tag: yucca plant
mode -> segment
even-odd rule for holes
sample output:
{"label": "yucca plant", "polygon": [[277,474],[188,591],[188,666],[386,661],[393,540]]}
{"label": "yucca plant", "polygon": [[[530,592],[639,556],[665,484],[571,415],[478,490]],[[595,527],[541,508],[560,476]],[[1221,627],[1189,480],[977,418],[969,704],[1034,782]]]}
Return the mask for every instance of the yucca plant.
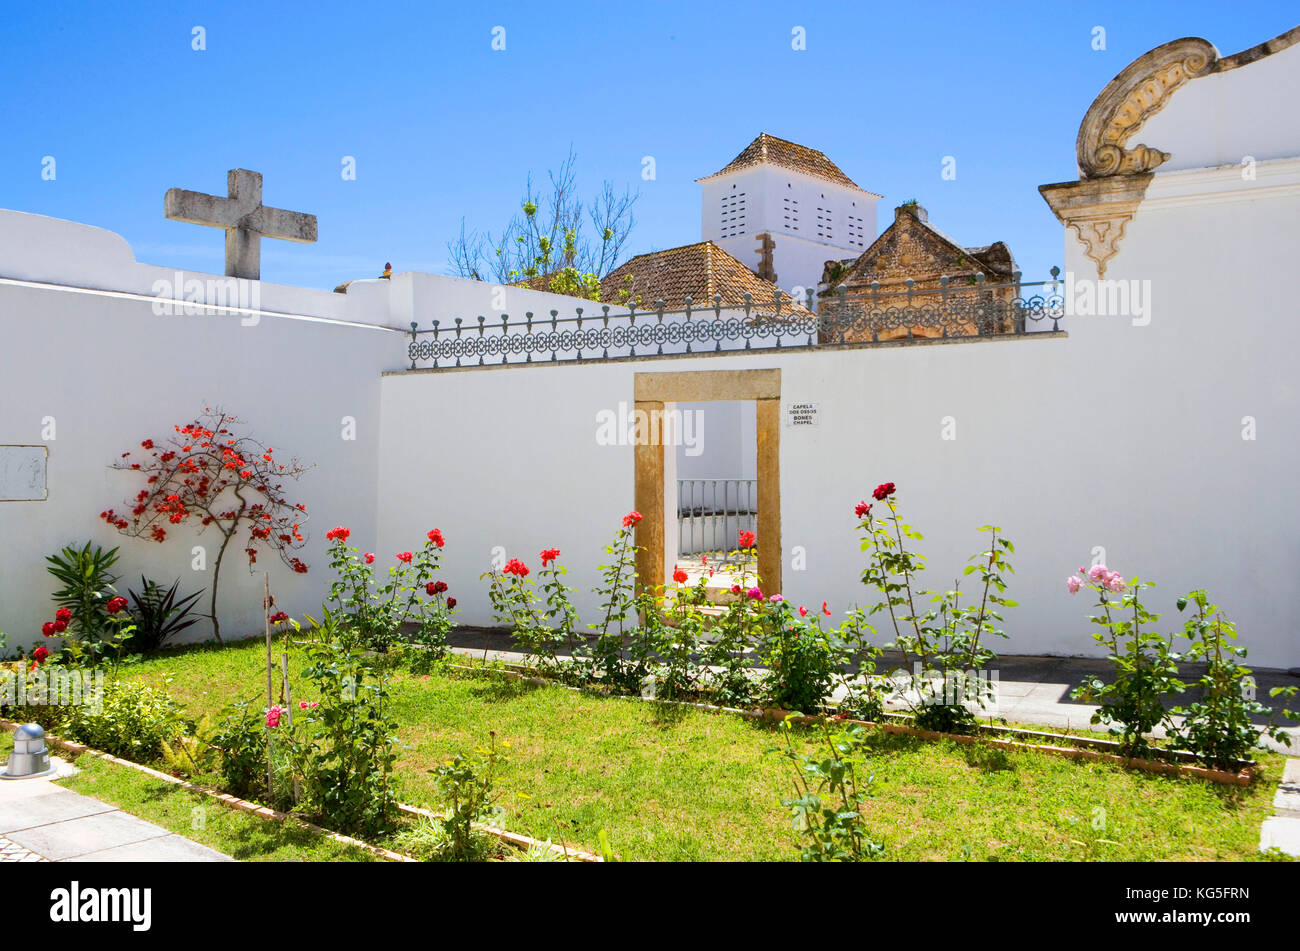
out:
{"label": "yucca plant", "polygon": [[139,593],[133,590],[128,592],[133,603],[132,613],[136,627],[131,643],[132,650],[147,654],[158,650],[169,639],[198,622],[203,615],[190,613],[204,589],[178,599],[179,578],[167,587],[141,576],[141,589]]}
{"label": "yucca plant", "polygon": [[83,547],[68,546],[55,555],[47,556],[48,570],[63,586],[53,594],[53,599],[59,607],[67,608],[73,615],[65,636],[72,640],[94,644],[100,641],[109,627],[106,606],[109,600],[116,595],[115,584],[117,577],[111,570],[117,559],[118,548],[106,550],[87,542]]}

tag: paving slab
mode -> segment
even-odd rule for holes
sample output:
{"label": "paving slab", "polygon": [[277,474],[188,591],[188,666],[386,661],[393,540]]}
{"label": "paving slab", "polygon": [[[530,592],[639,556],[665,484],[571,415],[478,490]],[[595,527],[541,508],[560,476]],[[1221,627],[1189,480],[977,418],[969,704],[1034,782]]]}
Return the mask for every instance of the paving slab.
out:
{"label": "paving slab", "polygon": [[0,836],[0,863],[43,862],[49,861],[45,857],[26,849],[3,836]]}
{"label": "paving slab", "polygon": [[175,834],[168,834],[161,836],[71,857],[63,861],[74,862],[232,862],[236,860],[217,851]]}
{"label": "paving slab", "polygon": [[114,811],[114,806],[49,784],[42,780],[25,780],[24,783],[40,783],[45,786],[44,794],[27,794],[10,798],[10,787],[17,781],[5,783],[4,787],[0,787],[0,833],[14,840],[13,832]]}
{"label": "paving slab", "polygon": [[109,811],[14,831],[6,835],[10,840],[53,861],[58,861],[119,846],[168,836],[168,830],[115,809]]}
{"label": "paving slab", "polygon": [[1277,848],[1290,856],[1300,856],[1300,818],[1273,816],[1264,820],[1261,828],[1260,851],[1266,851],[1272,848]]}

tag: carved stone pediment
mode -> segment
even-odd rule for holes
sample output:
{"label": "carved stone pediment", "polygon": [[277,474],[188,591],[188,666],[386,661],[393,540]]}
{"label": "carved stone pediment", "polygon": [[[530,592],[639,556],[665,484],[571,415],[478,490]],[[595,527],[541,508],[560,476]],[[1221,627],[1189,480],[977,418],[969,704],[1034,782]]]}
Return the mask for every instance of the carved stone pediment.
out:
{"label": "carved stone pediment", "polygon": [[1162,109],[1176,90],[1193,79],[1214,71],[1219,52],[1207,41],[1197,38],[1183,38],[1157,47],[1133,62],[1107,85],[1085,114],[1076,142],[1076,152],[1081,178],[1087,179],[1152,171],[1169,158],[1169,154],[1144,144],[1128,145],[1129,141],[1150,117]]}
{"label": "carved stone pediment", "polygon": [[1131,141],[1150,117],[1159,112],[1179,88],[1199,77],[1242,67],[1300,42],[1300,26],[1257,46],[1228,57],[1220,57],[1216,48],[1206,40],[1193,37],[1182,38],[1159,46],[1133,61],[1102,90],[1085,114],[1075,142],[1080,181],[1040,186],[1040,192],[1059,219],[1076,234],[1102,277],[1142,199],[1155,169],[1170,159],[1170,154],[1153,146]]}

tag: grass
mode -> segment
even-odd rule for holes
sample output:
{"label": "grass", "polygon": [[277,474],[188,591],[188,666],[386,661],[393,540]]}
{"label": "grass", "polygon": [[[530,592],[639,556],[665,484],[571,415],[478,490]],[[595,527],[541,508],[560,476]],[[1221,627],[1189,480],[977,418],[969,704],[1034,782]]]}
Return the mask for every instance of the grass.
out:
{"label": "grass", "polygon": [[[798,856],[798,838],[779,799],[792,793],[791,766],[780,756],[767,754],[779,741],[770,725],[736,717],[526,685],[499,677],[436,672],[426,677],[394,671],[391,691],[401,729],[397,777],[404,802],[439,808],[430,768],[452,755],[484,744],[490,729],[510,745],[509,759],[498,775],[504,826],[516,831],[597,852],[599,831],[605,829],[616,853],[625,860],[791,860]],[[880,733],[872,737],[873,798],[866,818],[892,860],[1236,860],[1256,858],[1260,823],[1268,813],[1283,757],[1262,753],[1263,779],[1244,789],[1047,756]],[[265,647],[254,641],[169,652],[130,669],[129,676],[165,687],[193,714],[216,714],[230,701],[265,691]],[[817,734],[802,729],[798,740],[811,750]],[[295,699],[306,698],[305,682],[296,680]],[[292,677],[298,659],[290,648]]]}

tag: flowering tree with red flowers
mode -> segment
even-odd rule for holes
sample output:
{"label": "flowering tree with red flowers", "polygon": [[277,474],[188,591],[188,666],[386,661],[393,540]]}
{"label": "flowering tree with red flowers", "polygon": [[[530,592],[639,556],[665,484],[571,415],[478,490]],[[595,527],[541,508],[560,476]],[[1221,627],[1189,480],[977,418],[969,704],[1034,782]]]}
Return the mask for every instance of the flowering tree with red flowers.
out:
{"label": "flowering tree with red flowers", "polygon": [[271,550],[296,573],[306,573],[308,568],[294,553],[306,544],[300,527],[307,517],[305,505],[290,503],[283,491],[285,480],[298,480],[307,468],[295,458],[280,463],[272,448],[237,430],[247,424],[220,409],[206,408],[195,422],[174,426],[174,433],[158,440],[144,439],[137,450],[123,452],[113,468],[143,475],[146,484],[130,502],[129,515],[106,509],[100,517],[124,534],[165,542],[170,526],[198,522],[200,532],[213,526],[222,537],[213,568],[210,608],[214,636],[221,643],[217,610],[219,575],[226,551],[235,539],[242,541],[251,571],[260,548]]}

